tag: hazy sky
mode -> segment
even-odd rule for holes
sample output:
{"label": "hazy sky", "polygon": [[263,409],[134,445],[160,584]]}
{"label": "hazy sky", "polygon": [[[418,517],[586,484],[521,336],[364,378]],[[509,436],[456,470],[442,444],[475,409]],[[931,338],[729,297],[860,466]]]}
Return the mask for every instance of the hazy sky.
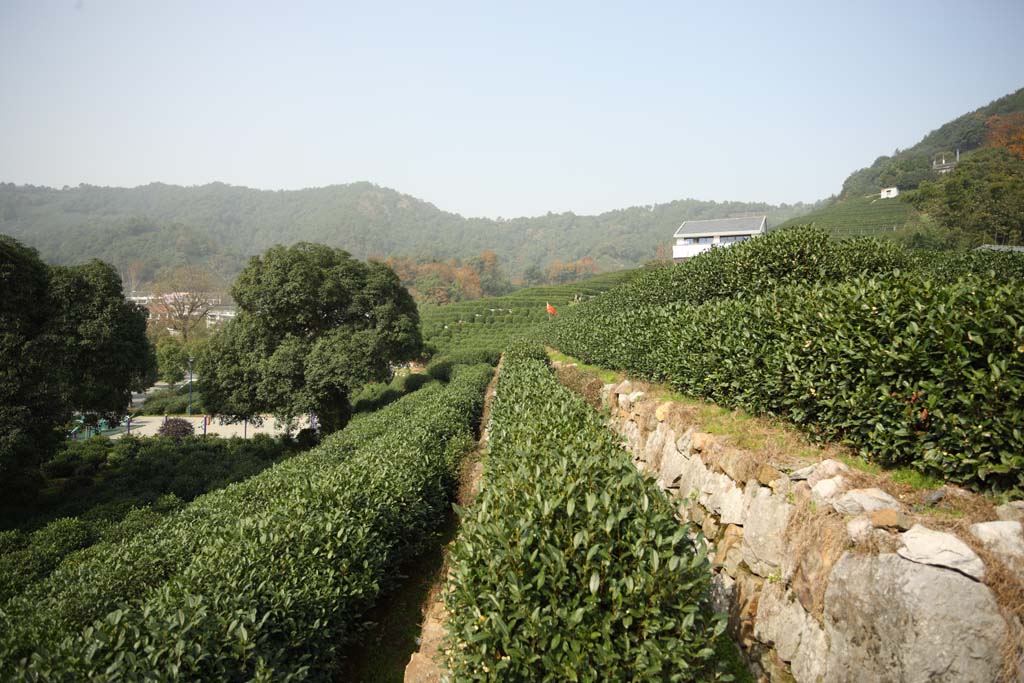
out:
{"label": "hazy sky", "polygon": [[962,114],[1024,85],[1024,0],[943,2],[656,2],[644,3],[466,2],[149,2],[0,0],[0,181],[58,186],[89,184],[133,186],[154,181],[190,185],[217,181],[268,189],[289,189],[366,180],[407,192],[464,215],[513,216],[568,210],[585,213],[683,198],[783,201],[813,201],[838,191],[846,175]]}

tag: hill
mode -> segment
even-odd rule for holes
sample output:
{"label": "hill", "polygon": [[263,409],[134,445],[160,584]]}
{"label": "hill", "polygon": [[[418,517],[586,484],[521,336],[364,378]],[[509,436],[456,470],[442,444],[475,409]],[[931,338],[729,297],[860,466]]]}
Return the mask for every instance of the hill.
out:
{"label": "hill", "polygon": [[[778,227],[811,222],[836,237],[873,236],[895,237],[912,246],[933,248],[972,247],[984,243],[1019,244],[1024,234],[1024,88],[954,120],[929,133],[917,144],[892,156],[880,156],[870,167],[856,171],[847,178],[838,197],[826,206],[789,221]],[[879,199],[880,188],[897,186],[902,194],[896,199]],[[932,162],[960,160],[946,173],[938,173]]]}
{"label": "hill", "polygon": [[904,150],[898,150],[891,156],[879,156],[870,167],[855,171],[845,180],[839,198],[847,199],[879,192],[882,187],[898,186],[902,190],[917,188],[923,181],[933,179],[932,161],[936,156],[947,155],[947,160],[955,158],[956,150],[960,150],[962,154],[980,148],[985,144],[989,119],[994,116],[1005,116],[1024,111],[1024,87],[945,124],[928,134],[916,144]]}
{"label": "hill", "polygon": [[364,182],[295,191],[264,191],[216,183],[192,188],[157,183],[129,189],[83,185],[67,189],[0,184],[0,231],[39,249],[43,259],[63,265],[101,257],[125,271],[134,261],[141,261],[142,281],[151,280],[159,267],[185,263],[208,264],[227,280],[237,273],[247,258],[275,244],[312,241],[346,249],[358,258],[404,256],[434,261],[478,256],[483,250],[494,250],[514,277],[532,268],[544,270],[557,259],[567,263],[589,257],[602,272],[636,266],[655,257],[659,246],[667,245],[673,230],[685,219],[721,217],[741,212],[767,213],[770,223],[779,223],[816,207],[802,204],[776,206],[763,203],[720,202],[686,199],[663,204],[634,207],[588,216],[565,213],[509,219],[467,218],[390,189]]}

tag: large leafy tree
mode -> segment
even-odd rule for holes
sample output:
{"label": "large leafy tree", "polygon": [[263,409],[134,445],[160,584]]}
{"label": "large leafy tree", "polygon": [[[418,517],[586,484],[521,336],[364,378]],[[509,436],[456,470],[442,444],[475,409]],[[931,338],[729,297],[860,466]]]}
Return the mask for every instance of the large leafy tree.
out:
{"label": "large leafy tree", "polygon": [[252,419],[269,412],[288,420],[306,412],[316,412],[325,431],[337,430],[347,422],[350,412],[348,396],[367,382],[387,378],[390,363],[415,356],[422,346],[416,305],[392,269],[382,263],[357,261],[344,251],[316,244],[301,243],[288,247],[273,247],[261,257],[254,257],[230,290],[239,308],[238,316],[212,338],[198,359],[205,405],[213,412],[237,419]]}
{"label": "large leafy tree", "polygon": [[58,428],[78,412],[93,424],[102,417],[118,420],[128,410],[131,389],[140,389],[154,377],[155,364],[152,349],[145,335],[146,315],[142,309],[124,299],[120,277],[110,265],[97,261],[81,266],[49,268],[39,258],[37,253],[8,237],[0,236],[0,355],[0,479],[31,469],[61,437]]}
{"label": "large leafy tree", "polygon": [[52,315],[52,305],[49,295],[50,272],[35,251],[6,236],[0,236],[0,366],[0,477],[6,478],[52,446],[56,436],[53,419],[46,418],[59,399],[56,382],[51,381],[48,362],[52,355],[47,331]]}

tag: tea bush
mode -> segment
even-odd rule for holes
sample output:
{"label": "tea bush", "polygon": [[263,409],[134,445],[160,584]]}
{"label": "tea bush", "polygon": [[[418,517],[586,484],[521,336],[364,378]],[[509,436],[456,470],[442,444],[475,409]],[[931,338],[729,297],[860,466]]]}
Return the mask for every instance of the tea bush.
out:
{"label": "tea bush", "polygon": [[89,678],[175,680],[296,680],[325,677],[341,646],[356,636],[365,611],[393,579],[395,567],[418,550],[419,542],[437,525],[449,503],[458,456],[452,444],[463,446],[478,419],[491,369],[484,366],[459,370],[447,387],[434,384],[348,426],[309,453],[296,456],[245,481],[201,497],[154,529],[117,545],[96,544],[72,566],[62,566],[47,579],[5,605],[0,618],[0,677],[81,680]]}
{"label": "tea bush", "polygon": [[969,277],[941,286],[919,273],[854,279],[841,284],[789,287],[749,299],[720,300],[687,310],[669,318],[670,343],[677,353],[666,371],[676,389],[726,405],[783,416],[822,439],[841,440],[861,450],[865,456],[884,465],[909,465],[952,482],[978,488],[1018,492],[1024,489],[1024,295],[1020,285],[996,285],[986,276]]}
{"label": "tea bush", "polygon": [[624,369],[637,376],[670,383],[681,392],[752,411],[782,415],[820,438],[845,441],[879,463],[909,465],[963,485],[996,490],[1022,490],[1024,480],[1020,476],[1024,344],[1021,339],[1024,256],[990,251],[938,255],[914,253],[870,240],[828,241],[823,231],[807,228],[781,230],[725,249],[715,249],[669,269],[651,272],[575,308],[551,327],[553,346],[588,363]]}
{"label": "tea bush", "polygon": [[908,253],[893,244],[867,239],[858,239],[836,242],[820,229],[802,226],[772,232],[763,237],[706,252],[673,267],[647,271],[626,284],[612,289],[591,300],[567,309],[549,328],[547,339],[560,350],[591,364],[626,370],[632,374],[655,380],[666,380],[665,361],[675,351],[668,346],[666,317],[677,311],[720,298],[751,296],[786,283],[830,282],[865,273],[888,272],[911,263]]}
{"label": "tea bush", "polygon": [[552,320],[544,309],[549,302],[560,312],[574,302],[587,299],[635,276],[638,271],[620,271],[600,275],[572,284],[526,288],[498,297],[459,302],[440,306],[421,304],[419,308],[424,338],[428,346],[457,365],[484,362],[494,365],[512,336],[537,336]]}
{"label": "tea bush", "polygon": [[595,412],[557,382],[545,364],[528,353],[507,352],[492,409],[490,452],[486,461],[486,484],[473,507],[464,513],[461,531],[453,549],[446,602],[449,614],[447,652],[455,681],[708,681],[718,679],[713,648],[725,625],[724,617],[714,615],[706,600],[710,576],[702,537],[690,541],[691,527],[678,524],[673,509],[652,481],[639,473]]}

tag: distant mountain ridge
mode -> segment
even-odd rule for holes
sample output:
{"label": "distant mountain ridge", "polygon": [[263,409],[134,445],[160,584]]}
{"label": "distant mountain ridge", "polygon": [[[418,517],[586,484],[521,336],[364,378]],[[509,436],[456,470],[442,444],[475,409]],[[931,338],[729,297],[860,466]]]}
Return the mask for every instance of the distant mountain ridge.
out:
{"label": "distant mountain ridge", "polygon": [[519,274],[531,266],[545,267],[554,260],[571,261],[590,256],[602,271],[633,267],[656,257],[659,247],[670,245],[672,231],[685,219],[724,217],[743,212],[768,214],[769,223],[778,223],[816,208],[813,204],[776,205],[754,202],[719,202],[688,199],[655,205],[631,207],[589,217],[568,213],[508,219],[465,218],[408,195],[367,182],[290,191],[266,191],[215,183],[192,188],[158,183],[132,188],[84,186],[61,189],[0,183],[0,233],[9,234],[40,250],[43,259],[57,263],[72,263],[99,257],[125,269],[134,261],[144,261],[143,280],[152,278],[159,267],[196,263],[206,264],[229,279],[243,266],[246,258],[274,245],[308,240],[346,249],[359,258],[405,256],[435,260],[472,257],[487,249],[495,251],[512,274]]}

